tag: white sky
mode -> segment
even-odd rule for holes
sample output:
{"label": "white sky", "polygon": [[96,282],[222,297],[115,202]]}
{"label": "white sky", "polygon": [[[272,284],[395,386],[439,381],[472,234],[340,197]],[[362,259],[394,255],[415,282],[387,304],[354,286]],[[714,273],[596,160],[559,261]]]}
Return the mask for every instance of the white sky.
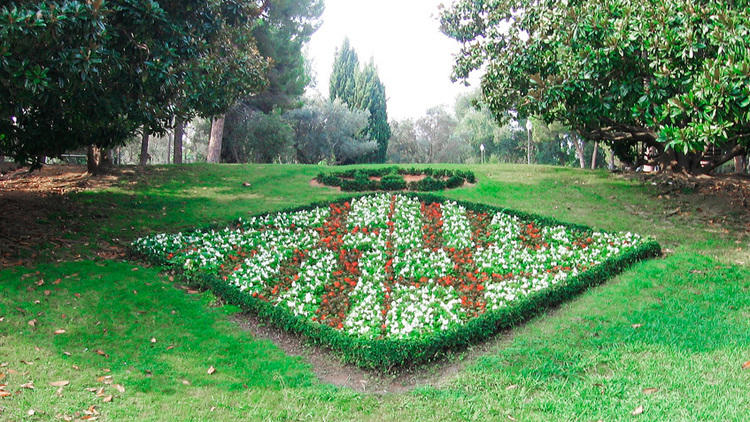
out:
{"label": "white sky", "polygon": [[335,50],[340,47],[347,35],[362,64],[373,58],[386,89],[388,113],[389,119],[417,118],[432,106],[446,104],[451,110],[457,94],[471,90],[459,82],[451,83],[450,77],[454,61],[453,56],[459,49],[459,44],[439,31],[438,6],[441,2],[448,4],[450,0],[325,0],[326,8],[322,18],[324,22],[308,44],[307,56],[311,60],[317,84],[316,88],[324,97],[328,96],[330,76]]}

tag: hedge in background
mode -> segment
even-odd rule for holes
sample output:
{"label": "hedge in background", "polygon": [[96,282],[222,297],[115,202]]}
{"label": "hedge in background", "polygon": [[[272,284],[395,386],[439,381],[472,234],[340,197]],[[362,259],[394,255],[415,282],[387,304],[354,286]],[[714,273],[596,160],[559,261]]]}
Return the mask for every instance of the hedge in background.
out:
{"label": "hedge in background", "polygon": [[[320,183],[328,186],[339,187],[344,191],[375,191],[379,190],[388,191],[402,190],[421,191],[437,191],[456,188],[461,186],[465,183],[476,183],[476,175],[470,171],[428,168],[424,169],[410,168],[389,167],[374,169],[355,169],[331,173],[319,173],[315,179]],[[407,183],[403,175],[428,176],[421,180]],[[382,178],[379,180],[370,180],[371,177]]]}
{"label": "hedge in background", "polygon": [[[660,247],[656,242],[641,239],[628,248],[616,249],[616,253],[597,265],[585,269],[543,289],[510,300],[502,306],[489,309],[459,324],[448,324],[442,329],[428,330],[423,334],[392,330],[387,335],[369,336],[353,335],[342,328],[342,324],[333,326],[299,315],[306,310],[268,302],[263,297],[267,290],[254,290],[252,283],[244,279],[237,285],[227,281],[224,265],[236,265],[234,272],[242,271],[238,263],[242,249],[239,244],[207,245],[203,255],[190,255],[196,262],[203,259],[203,267],[210,270],[194,270],[197,264],[183,260],[177,265],[174,252],[180,236],[192,236],[188,233],[175,236],[159,235],[134,242],[134,251],[153,262],[171,266],[192,281],[208,287],[229,302],[254,312],[286,330],[304,335],[312,341],[329,347],[341,355],[344,360],[360,366],[385,370],[395,367],[429,361],[447,350],[462,347],[485,338],[565,300],[593,285],[601,283],[639,260],[660,254]],[[517,238],[523,239],[525,247],[533,248],[535,243],[545,239],[538,234],[547,228],[560,230],[545,235],[560,236],[561,228],[581,235],[575,242],[588,242],[589,247],[596,234],[589,227],[563,223],[544,217],[478,204],[451,201],[430,195],[411,195],[401,195],[402,202],[418,199],[422,204],[421,214],[428,217],[435,212],[441,216],[439,227],[446,226],[446,233],[456,221],[450,210],[461,209],[465,215],[488,215],[501,216],[498,221],[521,223],[522,232],[516,232]],[[317,228],[321,221],[333,221],[342,212],[351,212],[347,221],[372,220],[372,215],[358,214],[357,205],[377,203],[378,195],[347,198],[330,203],[320,203],[256,217],[249,222],[240,221],[229,231],[235,242],[242,242],[242,228],[262,223],[293,227],[306,224]],[[210,271],[212,256],[225,257],[220,250],[223,246],[231,253],[227,260],[216,261],[215,272]],[[456,238],[445,235],[445,242],[462,240],[460,229]],[[349,226],[348,234],[356,233],[363,225]],[[143,246],[154,242],[166,246],[161,249]],[[250,278],[265,270],[267,266],[245,275]],[[322,233],[315,241],[330,242],[330,235],[324,238]],[[214,233],[216,226],[193,234]],[[342,248],[333,250],[343,255],[353,250]],[[293,277],[293,272],[288,272],[278,277]],[[429,223],[418,229],[429,232]],[[427,236],[424,240],[426,249],[431,238]],[[444,249],[434,251],[453,249],[445,245]],[[474,259],[479,260],[478,249]],[[189,254],[198,249],[191,247]],[[476,230],[468,230],[475,236]],[[388,216],[390,222],[397,220]]]}

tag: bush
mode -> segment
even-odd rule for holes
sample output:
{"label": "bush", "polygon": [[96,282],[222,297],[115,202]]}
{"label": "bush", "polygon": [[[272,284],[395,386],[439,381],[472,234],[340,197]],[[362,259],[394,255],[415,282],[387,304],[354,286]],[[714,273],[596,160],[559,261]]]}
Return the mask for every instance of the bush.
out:
{"label": "bush", "polygon": [[[417,191],[436,191],[451,188],[461,187],[465,182],[476,183],[476,178],[473,172],[457,170],[424,168],[426,169],[389,167],[372,169],[352,169],[328,174],[320,173],[316,178],[320,183],[330,186],[340,186],[343,191],[361,191],[378,190],[391,191],[407,189]],[[406,183],[402,175],[426,175],[426,179],[416,182]],[[371,177],[381,177],[380,181],[368,179]]]}
{"label": "bush", "polygon": [[387,191],[400,190],[405,189],[407,185],[402,175],[396,174],[391,173],[386,175],[381,179],[380,184],[381,189]]}

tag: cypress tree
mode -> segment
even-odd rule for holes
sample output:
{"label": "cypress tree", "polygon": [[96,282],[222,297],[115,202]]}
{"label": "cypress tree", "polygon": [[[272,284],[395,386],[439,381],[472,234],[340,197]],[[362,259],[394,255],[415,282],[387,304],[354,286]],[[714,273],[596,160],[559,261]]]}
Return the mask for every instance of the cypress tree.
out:
{"label": "cypress tree", "polygon": [[329,87],[329,94],[330,100],[340,99],[351,108],[354,106],[354,98],[356,90],[356,80],[359,69],[359,60],[357,54],[350,46],[348,38],[346,38],[341,48],[336,51]]}

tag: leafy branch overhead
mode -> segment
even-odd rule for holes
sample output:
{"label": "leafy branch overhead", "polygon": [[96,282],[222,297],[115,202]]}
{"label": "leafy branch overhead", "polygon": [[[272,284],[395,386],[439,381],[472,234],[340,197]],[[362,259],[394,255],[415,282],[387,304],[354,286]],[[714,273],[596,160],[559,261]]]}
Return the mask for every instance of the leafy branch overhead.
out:
{"label": "leafy branch overhead", "polygon": [[[750,133],[750,28],[747,24],[750,11],[743,3],[677,0],[657,1],[608,0],[599,2],[559,1],[460,0],[441,12],[442,31],[463,44],[454,69],[454,79],[466,79],[472,71],[483,69],[482,88],[485,101],[495,116],[501,120],[508,110],[515,110],[522,116],[538,115],[548,122],[559,121],[574,128],[587,138],[607,142],[624,162],[636,166],[653,159],[690,172],[709,171],[736,155],[747,153]],[[644,158],[643,150],[650,148],[653,153]]]}
{"label": "leafy branch overhead", "polygon": [[93,144],[103,148],[120,144],[143,125],[154,133],[164,132],[177,112],[187,116],[195,114],[209,115],[225,109],[241,95],[258,91],[265,83],[266,60],[256,48],[250,32],[263,8],[259,3],[229,0],[162,2],[122,0],[83,2],[67,0],[55,3],[43,1],[19,1],[0,7],[0,142],[0,152],[21,161],[34,161],[38,155],[54,156],[73,149]]}

